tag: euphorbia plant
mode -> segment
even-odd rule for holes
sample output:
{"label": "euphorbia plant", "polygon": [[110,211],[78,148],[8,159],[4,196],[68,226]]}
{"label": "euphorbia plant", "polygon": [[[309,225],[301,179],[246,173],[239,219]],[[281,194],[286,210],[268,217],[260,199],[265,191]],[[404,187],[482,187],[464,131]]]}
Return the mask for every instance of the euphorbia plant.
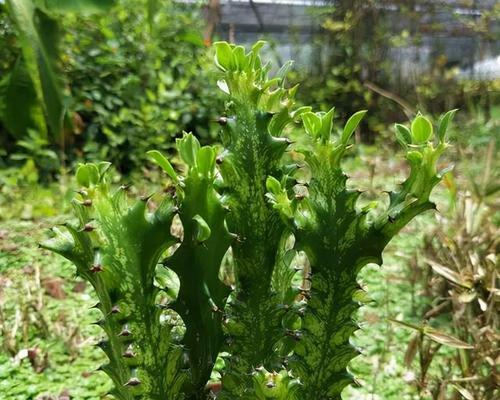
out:
{"label": "euphorbia plant", "polygon": [[[428,118],[418,114],[409,128],[396,124],[396,136],[405,149],[410,168],[409,176],[398,190],[390,193],[387,207],[381,212],[356,205],[361,192],[345,188],[347,179],[341,168],[342,156],[349,151],[351,138],[365,112],[355,113],[341,130],[335,129],[333,109],[327,113],[313,113],[310,107],[295,107],[293,98],[297,89],[284,87],[288,63],[271,79],[269,75],[270,66],[262,63],[259,52],[264,42],[259,42],[246,54],[243,47],[216,42],[216,64],[223,73],[219,86],[227,95],[227,115],[220,118],[222,150],[218,152],[212,147],[201,147],[195,137],[187,133],[176,145],[187,172],[179,174],[162,154],[151,150],[150,157],[166,172],[171,183],[155,210],[148,209],[148,199],[128,200],[125,188],[112,189],[106,179],[107,163],[80,165],[76,180],[81,187],[74,201],[78,222],[68,224],[44,245],[74,262],[80,275],[94,286],[103,317],[99,322],[108,338],[100,344],[110,361],[102,368],[115,383],[114,395],[120,399],[203,399],[213,395],[220,399],[340,399],[342,389],[352,381],[346,366],[357,353],[348,340],[357,328],[354,315],[359,306],[357,276],[363,266],[371,262],[381,264],[384,246],[416,215],[435,207],[429,200],[430,191],[441,180],[435,164],[447,146],[445,136],[453,111],[442,116],[436,135]],[[207,385],[219,354],[225,358],[221,389],[210,393]],[[299,147],[285,137],[289,126],[304,134]],[[224,255],[232,273],[220,271]],[[172,291],[173,274],[177,274],[179,289]],[[231,281],[220,278],[235,275]]]}

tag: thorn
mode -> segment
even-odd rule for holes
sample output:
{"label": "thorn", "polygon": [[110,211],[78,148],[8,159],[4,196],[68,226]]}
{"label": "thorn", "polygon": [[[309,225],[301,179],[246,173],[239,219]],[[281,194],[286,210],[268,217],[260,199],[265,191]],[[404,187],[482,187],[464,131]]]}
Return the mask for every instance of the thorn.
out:
{"label": "thorn", "polygon": [[124,191],[128,191],[131,186],[131,184],[123,184],[125,185],[121,185],[119,188],[119,189]]}
{"label": "thorn", "polygon": [[152,194],[148,195],[140,196],[139,200],[140,198],[140,200],[145,202],[149,201],[149,199],[154,195]]}
{"label": "thorn", "polygon": [[120,307],[118,305],[114,305],[114,307],[113,305],[109,314],[117,314],[121,312]]}
{"label": "thorn", "polygon": [[227,124],[228,120],[227,117],[222,116],[218,118],[217,122],[222,126],[228,125]]}
{"label": "thorn", "polygon": [[132,332],[129,330],[128,325],[124,325],[121,332],[117,335],[123,337],[127,337],[132,335]]}
{"label": "thorn", "polygon": [[134,378],[130,378],[129,381],[124,384],[124,386],[128,386],[133,387],[137,386],[141,384],[141,382],[138,378],[132,377]]}
{"label": "thorn", "polygon": [[[172,196],[172,197],[176,195],[176,189],[174,185],[170,185],[165,188],[164,188],[163,192],[168,195]],[[175,213],[178,210],[174,210]]]}
{"label": "thorn", "polygon": [[238,243],[244,243],[246,240],[246,238],[236,234],[236,238],[235,238]]}
{"label": "thorn", "polygon": [[133,346],[131,344],[127,347],[126,351],[121,355],[125,358],[133,358],[137,355],[136,354],[133,350]]}
{"label": "thorn", "polygon": [[86,199],[81,203],[85,206],[88,207],[92,206],[92,200],[90,199]]}
{"label": "thorn", "polygon": [[273,381],[269,381],[266,383],[266,387],[269,388],[274,388],[276,386],[274,382]]}
{"label": "thorn", "polygon": [[218,164],[218,165],[222,163],[223,161],[223,157],[220,155],[216,157],[216,164]]}
{"label": "thorn", "polygon": [[83,189],[75,190],[76,193],[81,195],[85,197],[88,196],[88,192],[82,188]]}
{"label": "thorn", "polygon": [[90,269],[90,272],[95,273],[97,273],[103,271],[103,268],[101,264],[93,264]]}
{"label": "thorn", "polygon": [[290,337],[297,341],[300,341],[302,338],[302,333],[298,330],[288,330],[285,332],[286,336]]}
{"label": "thorn", "polygon": [[98,301],[96,304],[90,307],[90,309],[99,309],[101,305],[100,301],[99,303]]}
{"label": "thorn", "polygon": [[95,227],[90,224],[85,224],[83,228],[79,231],[81,232],[82,231],[87,232],[91,232],[95,230]]}

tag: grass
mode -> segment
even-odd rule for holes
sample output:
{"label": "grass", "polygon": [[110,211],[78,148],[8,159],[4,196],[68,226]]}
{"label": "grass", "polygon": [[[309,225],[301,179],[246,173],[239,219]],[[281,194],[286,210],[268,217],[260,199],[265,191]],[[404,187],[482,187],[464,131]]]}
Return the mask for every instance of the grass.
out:
{"label": "grass", "polygon": [[46,234],[47,228],[59,221],[52,219],[40,221],[26,221],[14,220],[2,225],[0,245],[0,298],[2,341],[3,350],[0,354],[0,391],[6,399],[18,400],[35,399],[51,399],[68,392],[73,399],[101,399],[110,387],[108,380],[95,369],[106,360],[101,351],[91,345],[100,337],[99,329],[91,324],[97,316],[89,309],[95,302],[88,287],[81,281],[73,277],[73,267],[63,259],[38,248],[38,243]]}

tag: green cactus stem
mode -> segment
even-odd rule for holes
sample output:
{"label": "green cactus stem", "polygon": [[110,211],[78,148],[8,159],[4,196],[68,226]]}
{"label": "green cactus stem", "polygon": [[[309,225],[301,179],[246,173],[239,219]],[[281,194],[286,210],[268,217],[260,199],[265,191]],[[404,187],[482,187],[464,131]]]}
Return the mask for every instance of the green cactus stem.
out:
{"label": "green cactus stem", "polygon": [[182,368],[183,350],[172,335],[172,325],[161,322],[162,310],[156,305],[156,298],[160,290],[153,284],[158,261],[165,250],[177,241],[170,233],[170,227],[175,211],[173,203],[166,197],[154,212],[147,212],[147,200],[141,199],[130,205],[123,187],[112,193],[106,179],[108,163],[80,165],[77,172],[77,180],[82,187],[73,202],[79,225],[65,224],[65,230],[55,229],[56,236],[41,245],[64,256],[75,264],[79,275],[91,283],[99,299],[97,307],[102,313],[102,319],[97,322],[103,329],[107,337],[98,344],[109,358],[109,363],[100,368],[114,381],[115,387],[111,393],[118,399],[178,399],[187,377]]}
{"label": "green cactus stem", "polygon": [[218,84],[228,96],[227,108],[228,116],[223,119],[223,143],[226,150],[221,154],[219,167],[224,183],[223,193],[228,197],[227,203],[231,211],[227,218],[229,229],[239,236],[232,246],[236,280],[235,293],[228,312],[229,351],[232,355],[223,382],[223,389],[219,398],[255,398],[254,385],[252,374],[255,368],[263,365],[267,368],[280,368],[276,355],[276,346],[285,333],[281,323],[285,312],[271,283],[285,226],[279,215],[266,200],[266,179],[268,175],[282,176],[280,161],[289,144],[288,140],[282,136],[283,129],[294,117],[291,111],[295,89],[286,90],[283,86],[286,67],[272,79],[268,79],[269,65],[262,65],[259,51],[264,43],[258,41],[247,54],[241,46],[233,46],[223,42],[215,43],[216,51],[216,63],[224,73],[224,79]]}
{"label": "green cactus stem", "polygon": [[[186,134],[176,143],[179,153],[189,169],[185,178],[173,176],[178,206],[178,212],[183,228],[183,240],[172,256],[164,261],[164,265],[172,269],[179,276],[180,288],[176,301],[170,306],[183,318],[186,329],[182,343],[185,347],[189,356],[190,376],[192,399],[207,399],[205,387],[208,380],[224,339],[222,329],[223,312],[230,289],[219,280],[219,270],[222,259],[229,247],[232,237],[225,226],[225,217],[228,212],[214,188],[216,152],[212,147],[201,147],[197,139],[192,134]],[[150,154],[165,170],[170,175],[174,173],[167,160],[154,150]]]}
{"label": "green cactus stem", "polygon": [[[402,143],[407,150],[407,156],[411,169],[409,177],[401,186],[399,191],[390,193],[390,203],[386,211],[372,221],[367,218],[371,207],[358,210],[356,204],[361,192],[346,189],[347,176],[343,172],[340,164],[341,158],[348,148],[349,139],[365,112],[357,113],[347,122],[342,134],[338,138],[332,139],[333,111],[326,113],[307,113],[303,115],[304,127],[311,139],[311,147],[301,150],[312,177],[308,185],[308,196],[290,201],[287,192],[278,185],[269,184],[271,201],[293,228],[297,249],[305,251],[311,264],[310,287],[310,296],[301,329],[302,337],[289,364],[304,384],[300,397],[306,399],[341,399],[341,391],[354,380],[347,370],[348,362],[360,353],[350,344],[350,337],[358,328],[353,316],[361,304],[355,299],[361,289],[357,282],[357,276],[363,266],[370,262],[382,264],[382,252],[392,237],[417,215],[436,206],[428,200],[433,187],[439,182],[444,171],[436,173],[436,162],[446,147],[444,134],[437,138],[437,147],[432,144],[432,124],[422,116],[417,116],[412,125],[412,131],[399,125],[397,129],[407,129],[407,139]],[[416,133],[414,127],[419,124],[424,125],[423,132]]]}

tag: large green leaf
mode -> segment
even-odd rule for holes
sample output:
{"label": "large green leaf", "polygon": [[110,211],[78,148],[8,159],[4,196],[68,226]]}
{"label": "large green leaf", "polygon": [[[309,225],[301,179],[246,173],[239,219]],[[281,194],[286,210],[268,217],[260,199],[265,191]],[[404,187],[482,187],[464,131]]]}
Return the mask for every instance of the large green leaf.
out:
{"label": "large green leaf", "polygon": [[37,98],[30,76],[23,61],[20,57],[11,72],[4,78],[0,84],[0,102],[2,103],[0,113],[0,119],[9,133],[17,139],[22,138],[30,128],[35,130],[39,133],[41,137],[46,138],[47,134],[46,126],[44,120],[43,110],[40,103]]}
{"label": "large green leaf", "polygon": [[32,0],[8,0],[7,3],[10,14],[17,28],[18,37],[21,47],[26,70],[30,77],[37,97],[41,102],[45,113],[46,121],[52,135],[56,138],[60,138],[65,110],[63,98],[61,81],[57,66],[58,55],[59,29],[57,21],[36,7]]}

